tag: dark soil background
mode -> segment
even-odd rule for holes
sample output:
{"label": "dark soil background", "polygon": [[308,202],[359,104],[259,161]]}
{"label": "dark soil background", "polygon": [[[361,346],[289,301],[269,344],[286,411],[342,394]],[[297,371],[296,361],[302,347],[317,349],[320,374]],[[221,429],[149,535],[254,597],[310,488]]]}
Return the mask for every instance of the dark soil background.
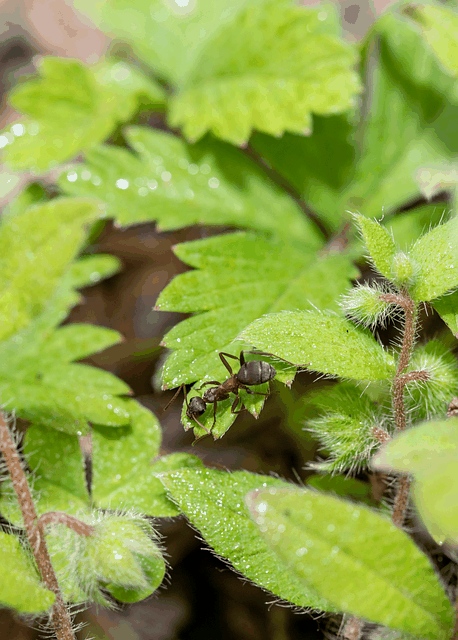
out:
{"label": "dark soil background", "polygon": [[[316,454],[316,444],[303,434],[301,425],[286,424],[282,396],[275,384],[259,421],[243,413],[224,438],[216,443],[207,437],[192,448],[193,435],[184,432],[179,419],[181,401],[176,401],[165,414],[163,410],[173,392],[162,393],[157,382],[153,382],[165,353],[159,345],[164,332],[184,316],[152,311],[158,294],[171,279],[186,268],[172,253],[173,244],[221,231],[216,229],[190,228],[174,233],[159,233],[153,224],[143,224],[123,230],[108,224],[88,251],[113,254],[122,260],[123,268],[119,274],[83,291],[84,302],[72,310],[68,322],[88,322],[116,329],[126,338],[124,342],[91,359],[91,363],[113,372],[129,384],[139,400],[159,417],[163,430],[163,452],[188,451],[200,456],[207,465],[234,470],[241,469],[267,474],[271,473],[301,483],[307,476],[302,467]],[[275,599],[257,587],[241,579],[200,542],[183,518],[159,520],[156,524],[162,533],[170,564],[169,578],[154,596],[135,605],[124,606],[116,612],[94,607],[77,616],[77,621],[87,623],[79,637],[116,640],[319,640],[338,631],[339,621],[293,612],[291,608],[269,603]],[[2,108],[0,128],[19,117],[6,103],[5,94],[25,74],[34,73],[37,56],[48,54],[79,58],[90,63],[96,62],[109,44],[108,39],[61,0],[0,0],[0,97]],[[379,2],[377,8],[365,2],[341,2],[344,25],[350,39],[360,37],[386,2]],[[0,612],[0,640],[34,640],[40,634],[3,608]],[[31,176],[6,173],[0,180],[0,206],[4,205],[30,180]],[[292,392],[301,392],[314,380],[309,373],[299,375]],[[45,176],[39,180],[43,186],[48,187],[53,176]]]}

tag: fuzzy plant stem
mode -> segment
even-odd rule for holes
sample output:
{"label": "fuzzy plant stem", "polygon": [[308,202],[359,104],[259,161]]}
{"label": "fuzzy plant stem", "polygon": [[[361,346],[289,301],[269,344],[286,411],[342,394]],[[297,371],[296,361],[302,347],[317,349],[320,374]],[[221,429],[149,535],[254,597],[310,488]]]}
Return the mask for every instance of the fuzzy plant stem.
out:
{"label": "fuzzy plant stem", "polygon": [[12,438],[4,415],[0,411],[0,450],[3,455],[21,510],[29,543],[42,579],[47,588],[55,594],[55,601],[52,609],[51,618],[58,640],[76,640],[72,628],[70,616],[65,605],[51,561],[44,537],[39,531],[37,515],[25,474],[14,442]]}
{"label": "fuzzy plant stem", "polygon": [[[392,387],[392,397],[396,428],[399,432],[406,428],[406,415],[404,401],[404,391],[406,383],[416,380],[427,381],[428,377],[426,372],[419,371],[403,374],[409,363],[415,338],[417,309],[415,304],[406,290],[402,290],[400,294],[383,294],[379,297],[387,303],[396,305],[402,308],[405,316],[403,337],[398,365]],[[411,481],[407,475],[401,475],[395,499],[392,517],[393,522],[397,527],[402,527],[408,502]]]}

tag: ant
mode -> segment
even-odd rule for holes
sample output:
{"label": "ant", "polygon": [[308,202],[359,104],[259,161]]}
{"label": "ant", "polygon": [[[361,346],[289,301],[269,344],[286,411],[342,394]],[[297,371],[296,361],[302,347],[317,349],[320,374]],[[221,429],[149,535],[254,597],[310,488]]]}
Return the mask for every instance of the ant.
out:
{"label": "ant", "polygon": [[[260,392],[252,391],[249,386],[261,384],[272,380],[276,374],[275,368],[267,362],[261,361],[245,361],[244,353],[252,353],[258,355],[272,355],[266,353],[251,351],[241,351],[239,358],[231,354],[220,352],[219,356],[223,364],[230,373],[230,377],[222,383],[215,381],[205,382],[197,391],[208,385],[216,385],[205,391],[202,397],[195,396],[188,402],[186,393],[185,398],[187,409],[186,414],[189,419],[193,420],[209,434],[215,426],[216,420],[217,403],[229,398],[229,394],[233,393],[236,397],[231,408],[231,414],[241,413],[245,408],[238,409],[239,401],[242,406],[242,401],[238,393],[240,388],[252,395],[267,395]],[[214,409],[213,416],[213,423],[209,431],[198,419],[205,412],[207,404],[213,404]],[[232,368],[226,359],[227,356],[240,362],[240,370],[234,374]],[[164,410],[169,406],[186,385],[182,384],[175,395],[166,406]]]}

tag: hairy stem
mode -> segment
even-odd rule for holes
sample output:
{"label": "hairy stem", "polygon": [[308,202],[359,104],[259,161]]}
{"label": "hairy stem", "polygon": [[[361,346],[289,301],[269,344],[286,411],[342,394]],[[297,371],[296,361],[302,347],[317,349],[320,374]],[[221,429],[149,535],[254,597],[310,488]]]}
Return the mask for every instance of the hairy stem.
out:
{"label": "hairy stem", "polygon": [[[397,368],[392,387],[392,401],[395,417],[396,430],[401,431],[406,428],[406,416],[404,400],[405,385],[412,381],[426,381],[429,376],[425,371],[418,371],[403,373],[409,364],[414,342],[416,329],[416,306],[406,290],[402,290],[400,294],[383,294],[379,297],[388,303],[397,305],[403,309],[405,317],[401,349]],[[392,516],[393,523],[398,527],[402,527],[408,502],[411,481],[407,475],[401,475],[399,481]]]}
{"label": "hairy stem", "polygon": [[22,514],[28,540],[39,570],[42,579],[47,588],[55,594],[55,601],[52,609],[51,618],[58,640],[75,640],[71,624],[71,620],[63,599],[51,561],[44,537],[40,532],[37,524],[38,518],[24,471],[13,440],[9,431],[5,416],[0,411],[0,450],[3,455]]}

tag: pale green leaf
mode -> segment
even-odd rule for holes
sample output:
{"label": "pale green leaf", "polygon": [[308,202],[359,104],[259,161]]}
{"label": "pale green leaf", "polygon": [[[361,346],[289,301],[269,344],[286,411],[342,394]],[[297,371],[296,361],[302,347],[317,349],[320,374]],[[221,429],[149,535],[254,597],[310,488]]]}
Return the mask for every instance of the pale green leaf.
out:
{"label": "pale green leaf", "polygon": [[282,481],[269,476],[261,476],[243,471],[231,473],[211,469],[193,470],[188,469],[161,475],[161,480],[170,493],[172,498],[183,511],[193,526],[198,529],[208,544],[214,549],[216,553],[229,561],[236,571],[277,596],[299,606],[325,610],[333,610],[324,598],[317,597],[315,590],[311,589],[294,576],[286,575],[286,567],[270,549],[262,539],[256,526],[251,520],[243,499],[248,492],[256,487],[284,487],[289,485]]}
{"label": "pale green leaf", "polygon": [[423,520],[433,536],[441,543],[445,540],[451,540],[455,545],[458,541],[458,495],[456,489],[458,482],[456,467],[456,459],[458,451],[458,419],[452,417],[446,421],[427,422],[398,435],[391,441],[385,445],[373,460],[373,468],[395,470],[414,474],[415,478],[413,492],[416,505]]}
{"label": "pale green leaf", "polygon": [[75,199],[56,199],[46,204],[33,206],[20,215],[4,215],[0,229],[0,339],[4,339],[29,324],[31,320],[42,312],[47,301],[53,294],[61,278],[79,250],[86,234],[86,225],[100,215],[100,208],[93,200]]}
{"label": "pale green leaf", "polygon": [[317,248],[321,243],[320,234],[291,198],[269,181],[258,166],[240,151],[218,141],[204,140],[199,145],[191,146],[171,134],[149,129],[131,127],[125,133],[126,139],[138,155],[117,147],[99,147],[88,152],[86,163],[76,165],[61,178],[60,185],[67,194],[91,195],[106,202],[108,216],[125,225],[156,219],[160,229],[166,230],[197,224],[230,225],[253,228],[306,242]]}
{"label": "pale green leaf", "polygon": [[208,40],[212,38],[216,31],[230,23],[244,7],[253,4],[261,4],[264,0],[228,0],[216,3],[212,0],[203,0],[193,4],[170,3],[165,0],[111,0],[95,3],[91,0],[78,0],[77,5],[80,11],[87,13],[104,29],[129,42],[136,53],[161,74],[178,83],[189,74],[189,69],[195,65],[200,52]]}
{"label": "pale green leaf", "polygon": [[392,275],[392,270],[393,260],[396,249],[395,243],[393,238],[387,230],[377,222],[368,219],[361,215],[355,215],[354,218],[361,232],[372,261],[377,270],[383,275],[389,279]]}
{"label": "pale green leaf", "polygon": [[19,541],[15,536],[0,532],[0,563],[6,579],[2,579],[0,590],[0,603],[4,606],[9,607],[23,614],[29,614],[48,613],[55,599],[54,593],[45,588],[40,581],[36,570]]}
{"label": "pale green leaf", "polygon": [[455,78],[458,76],[458,15],[452,7],[448,7],[437,4],[426,4],[422,5],[413,5],[405,7],[403,13],[414,21],[414,22],[420,29],[423,36],[431,49],[446,71]]}
{"label": "pale green leaf", "polygon": [[311,586],[329,600],[340,610],[376,623],[434,640],[450,638],[454,615],[453,609],[428,559],[405,533],[400,530],[387,518],[368,508],[327,495],[301,489],[274,487],[268,490],[260,489],[247,494],[247,504],[261,534],[273,551],[288,567],[288,576]]}
{"label": "pale green leaf", "polygon": [[455,292],[438,298],[433,301],[432,305],[437,312],[450,329],[455,336],[458,337],[458,292]]}
{"label": "pale green leaf", "polygon": [[128,405],[132,423],[127,427],[117,429],[97,426],[92,431],[92,497],[96,505],[100,508],[117,509],[134,507],[151,516],[164,517],[179,515],[177,508],[166,496],[164,489],[156,474],[172,469],[201,466],[202,462],[194,455],[177,453],[158,458],[161,436],[161,432],[158,420],[150,411],[138,403],[131,400]]}
{"label": "pale green leaf", "polygon": [[288,0],[268,0],[261,5],[249,6],[225,29],[221,29],[202,51],[198,60],[171,101],[169,118],[172,126],[182,126],[187,139],[197,140],[208,131],[235,144],[247,143],[253,128],[279,137],[285,130],[309,135],[311,128],[311,112],[322,115],[345,111],[354,104],[356,95],[360,90],[359,78],[353,68],[357,60],[355,49],[340,40],[323,32],[321,25],[323,10],[296,7]]}
{"label": "pale green leaf", "polygon": [[389,218],[383,221],[384,226],[394,238],[396,243],[403,251],[407,251],[416,240],[427,232],[430,228],[440,224],[443,217],[447,210],[446,204],[425,204]]}
{"label": "pale green leaf", "polygon": [[[98,70],[98,75],[78,61],[64,58],[44,57],[40,67],[41,77],[24,83],[17,87],[9,97],[14,108],[29,117],[22,122],[13,124],[2,136],[9,142],[4,148],[5,161],[16,169],[22,170],[31,168],[36,171],[43,171],[75,156],[78,152],[94,146],[106,139],[118,123],[128,120],[137,108],[137,96],[147,93],[148,79],[142,79],[139,72],[129,68],[125,63],[118,63],[122,66],[108,64]],[[150,97],[155,93],[160,101],[159,88],[149,91]]]}
{"label": "pale green leaf", "polygon": [[454,164],[458,145],[457,130],[449,124],[458,118],[458,109],[448,102],[446,96],[456,83],[442,70],[419,32],[404,19],[393,12],[387,12],[377,22],[363,49],[363,66],[365,88],[360,115],[350,122],[348,116],[314,117],[314,133],[310,138],[286,135],[279,139],[256,133],[250,143],[260,155],[290,183],[328,227],[334,230],[340,226],[344,211],[357,210],[367,217],[381,217],[414,200],[420,196],[419,176],[425,168]]}
{"label": "pale green leaf", "polygon": [[417,269],[416,280],[410,291],[415,301],[427,301],[438,297],[458,286],[458,217],[454,217],[450,221],[435,228],[418,240],[412,247],[409,254]]}
{"label": "pale green leaf", "polygon": [[261,350],[268,352],[297,366],[303,366],[322,373],[362,380],[381,380],[394,377],[395,369],[394,358],[367,332],[360,329],[332,312],[303,311],[270,314],[256,320],[239,334],[239,338]]}

